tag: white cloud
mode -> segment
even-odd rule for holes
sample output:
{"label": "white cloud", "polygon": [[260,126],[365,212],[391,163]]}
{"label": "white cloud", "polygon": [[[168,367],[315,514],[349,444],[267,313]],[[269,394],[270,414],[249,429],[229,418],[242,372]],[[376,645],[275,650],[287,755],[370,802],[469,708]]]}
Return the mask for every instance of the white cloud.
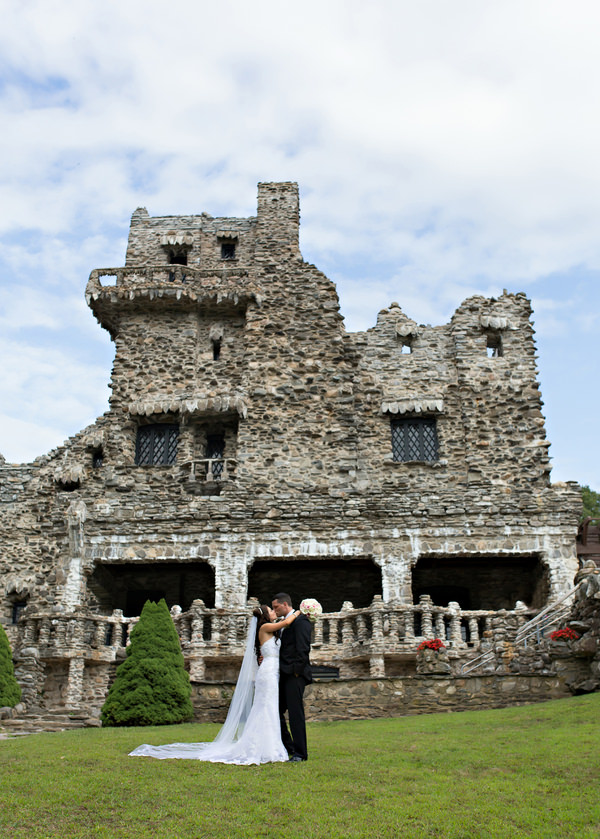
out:
{"label": "white cloud", "polygon": [[[131,211],[142,204],[153,214],[202,212],[230,215],[254,215],[257,180],[298,180],[302,189],[302,252],[337,281],[350,329],[372,326],[379,308],[396,299],[410,317],[422,322],[443,323],[469,294],[525,290],[535,295],[538,334],[569,336],[574,367],[578,355],[594,355],[599,292],[592,272],[600,270],[600,164],[600,113],[596,106],[600,59],[597,43],[600,7],[584,0],[507,0],[501,3],[390,0],[284,3],[279,0],[200,2],[154,0],[73,4],[64,0],[7,0],[1,29],[0,168],[4,199],[0,204],[1,278],[0,323],[11,340],[4,352],[21,352],[16,364],[28,384],[14,398],[29,410],[27,387],[44,386],[24,365],[38,362],[22,345],[26,331],[40,330],[36,343],[55,341],[59,369],[72,348],[62,335],[64,323],[85,346],[86,361],[67,381],[77,403],[87,403],[86,364],[104,369],[106,347],[89,315],[82,319],[83,289],[90,269],[123,263],[125,233]],[[575,295],[551,278],[570,274],[587,270],[589,278]],[[369,313],[365,311],[364,283],[369,285]],[[52,387],[40,399],[52,403]]]}
{"label": "white cloud", "polygon": [[[0,452],[5,458],[8,463],[24,463],[29,462],[58,446],[64,441],[65,435],[57,428],[31,422],[20,418],[16,418],[0,414],[0,436],[3,442]],[[8,444],[8,448],[3,444]]]}

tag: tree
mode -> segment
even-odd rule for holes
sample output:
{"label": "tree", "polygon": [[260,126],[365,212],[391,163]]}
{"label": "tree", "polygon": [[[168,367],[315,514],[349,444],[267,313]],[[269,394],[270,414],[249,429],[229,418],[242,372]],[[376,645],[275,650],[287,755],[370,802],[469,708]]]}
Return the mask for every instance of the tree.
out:
{"label": "tree", "polygon": [[21,689],[14,675],[14,669],[11,650],[9,640],[3,627],[0,623],[0,706],[14,707],[21,700]]}
{"label": "tree", "polygon": [[185,669],[178,636],[165,600],[163,598],[158,604],[150,601],[145,602],[139,621],[131,632],[130,643],[126,650],[127,658],[118,668],[115,680],[109,690],[100,715],[103,726],[119,726],[158,725],[178,723],[191,718],[193,714],[189,676]]}
{"label": "tree", "polygon": [[600,494],[586,485],[581,487],[581,492],[583,504],[582,520],[588,517],[596,520],[600,520]]}

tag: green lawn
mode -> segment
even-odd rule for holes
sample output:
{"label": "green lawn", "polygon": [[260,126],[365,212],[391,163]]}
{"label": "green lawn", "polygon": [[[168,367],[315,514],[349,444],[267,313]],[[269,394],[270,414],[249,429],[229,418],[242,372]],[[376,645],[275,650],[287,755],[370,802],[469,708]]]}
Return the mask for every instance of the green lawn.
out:
{"label": "green lawn", "polygon": [[600,693],[519,708],[365,721],[314,723],[309,726],[310,759],[307,763],[241,767],[186,761],[129,758],[126,753],[141,743],[211,740],[218,726],[192,725],[148,728],[90,729],[51,734],[39,734],[0,742],[0,838],[29,839],[106,837],[112,839],[214,837],[345,837],[447,837],[460,839],[600,837]]}

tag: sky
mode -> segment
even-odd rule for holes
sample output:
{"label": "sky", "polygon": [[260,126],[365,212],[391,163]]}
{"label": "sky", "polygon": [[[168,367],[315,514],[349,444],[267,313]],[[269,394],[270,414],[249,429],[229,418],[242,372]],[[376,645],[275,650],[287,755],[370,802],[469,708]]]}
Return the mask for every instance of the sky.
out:
{"label": "sky", "polygon": [[301,191],[301,253],[336,283],[348,331],[373,327],[379,310],[394,301],[417,323],[444,324],[466,297],[524,291],[532,301],[553,482],[574,480],[600,490],[600,463],[595,420],[600,408],[596,381],[600,323],[600,4],[557,0],[359,0],[245,0],[142,0],[4,0],[0,44],[0,397],[0,451],[8,462],[27,462],[57,446],[107,410],[113,346],[86,306],[83,293],[91,269],[123,265],[130,215],[141,205],[151,214],[255,215],[258,181],[297,181]]}

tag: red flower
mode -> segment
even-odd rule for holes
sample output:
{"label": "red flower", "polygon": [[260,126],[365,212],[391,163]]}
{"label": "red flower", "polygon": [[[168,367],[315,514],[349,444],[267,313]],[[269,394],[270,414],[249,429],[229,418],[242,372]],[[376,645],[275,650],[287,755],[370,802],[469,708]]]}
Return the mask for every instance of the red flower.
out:
{"label": "red flower", "polygon": [[426,640],[420,643],[417,649],[418,653],[426,649],[430,649],[434,651],[438,651],[445,647],[444,643],[439,638]]}
{"label": "red flower", "polygon": [[562,641],[577,640],[580,636],[572,628],[566,627],[551,632],[549,637],[553,641]]}

